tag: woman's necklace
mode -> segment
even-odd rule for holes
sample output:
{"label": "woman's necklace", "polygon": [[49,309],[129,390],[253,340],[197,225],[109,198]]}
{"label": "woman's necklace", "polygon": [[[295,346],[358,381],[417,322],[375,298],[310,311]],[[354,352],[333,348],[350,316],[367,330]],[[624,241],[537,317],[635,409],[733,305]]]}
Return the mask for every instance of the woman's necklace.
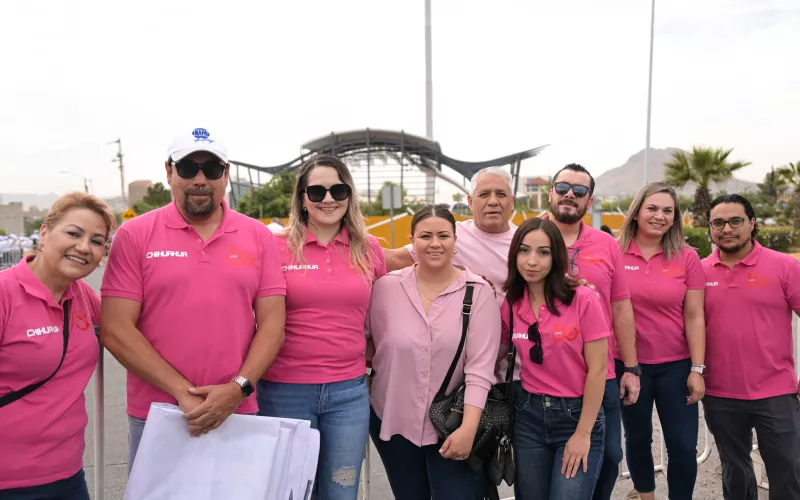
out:
{"label": "woman's necklace", "polygon": [[437,298],[440,293],[446,289],[451,285],[454,278],[452,267],[451,270],[451,274],[449,282],[441,289],[437,290],[427,285],[422,281],[420,280],[419,276],[418,267],[416,271],[417,282],[425,288],[431,291],[436,295],[432,298],[427,295],[422,289],[420,292],[428,301],[433,302]]}

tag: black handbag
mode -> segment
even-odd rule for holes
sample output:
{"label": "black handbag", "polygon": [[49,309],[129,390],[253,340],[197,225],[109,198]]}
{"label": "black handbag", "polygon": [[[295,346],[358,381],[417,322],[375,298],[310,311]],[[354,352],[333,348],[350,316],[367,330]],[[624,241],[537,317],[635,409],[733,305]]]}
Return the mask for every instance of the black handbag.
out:
{"label": "black handbag", "polygon": [[[466,462],[474,471],[483,472],[486,464],[492,462],[499,453],[501,457],[507,457],[506,453],[498,450],[510,448],[509,434],[513,415],[513,409],[510,402],[510,383],[514,368],[515,354],[513,343],[509,354],[509,365],[506,378],[508,383],[495,385],[490,389],[480,421],[471,452]],[[464,381],[447,396],[445,393],[462,354],[466,339],[471,311],[474,282],[468,282],[462,307],[462,335],[457,351],[445,378],[429,409],[429,418],[442,438],[446,438],[460,427],[463,418],[465,385]],[[513,485],[513,471],[509,483]],[[505,472],[501,480],[507,478]],[[513,450],[511,454],[513,464]]]}
{"label": "black handbag", "polygon": [[8,405],[26,396],[42,386],[48,381],[53,378],[62,366],[68,346],[69,338],[69,311],[70,301],[65,301],[63,306],[64,316],[64,324],[62,329],[63,341],[63,347],[61,359],[58,365],[53,373],[43,380],[7,394],[0,397],[0,408]]}

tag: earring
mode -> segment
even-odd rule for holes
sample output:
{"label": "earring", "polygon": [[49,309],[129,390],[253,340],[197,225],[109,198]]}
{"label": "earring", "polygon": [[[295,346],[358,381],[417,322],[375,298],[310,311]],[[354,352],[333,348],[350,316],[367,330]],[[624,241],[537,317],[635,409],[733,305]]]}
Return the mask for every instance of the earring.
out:
{"label": "earring", "polygon": [[454,255],[458,253],[458,251],[456,248],[454,251]]}

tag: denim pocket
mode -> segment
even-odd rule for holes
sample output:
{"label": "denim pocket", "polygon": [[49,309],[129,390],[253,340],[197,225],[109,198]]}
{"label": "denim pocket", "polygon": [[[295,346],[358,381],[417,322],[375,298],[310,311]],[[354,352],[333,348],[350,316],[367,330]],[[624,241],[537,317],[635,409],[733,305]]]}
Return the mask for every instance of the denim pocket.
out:
{"label": "denim pocket", "polygon": [[[578,424],[580,420],[582,408],[568,408],[567,412],[571,420]],[[601,410],[598,414],[593,427],[596,428],[604,424],[604,416]]]}
{"label": "denim pocket", "polygon": [[529,406],[531,394],[523,389],[519,389],[512,392],[513,403],[516,410],[521,411],[525,409]]}

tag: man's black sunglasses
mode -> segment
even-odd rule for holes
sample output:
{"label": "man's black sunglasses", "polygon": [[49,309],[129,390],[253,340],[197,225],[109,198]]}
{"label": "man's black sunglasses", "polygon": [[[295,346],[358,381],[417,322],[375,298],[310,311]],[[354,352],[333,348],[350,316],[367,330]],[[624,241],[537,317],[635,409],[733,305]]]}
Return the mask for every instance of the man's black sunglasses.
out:
{"label": "man's black sunglasses", "polygon": [[332,198],[337,201],[342,201],[350,197],[351,193],[351,190],[349,185],[343,183],[332,185],[329,189],[321,185],[313,185],[305,187],[305,191],[310,201],[315,203],[322,202],[329,191]]}
{"label": "man's black sunglasses", "polygon": [[543,364],[543,356],[542,339],[538,327],[538,323],[533,323],[528,329],[528,339],[534,343],[529,352],[529,355],[532,362],[536,364]]}
{"label": "man's black sunglasses", "polygon": [[225,174],[226,165],[214,160],[212,160],[202,163],[198,163],[187,160],[182,160],[178,162],[170,161],[171,165],[174,166],[177,173],[181,178],[188,179],[193,179],[201,169],[207,180],[216,180],[221,178]]}
{"label": "man's black sunglasses", "polygon": [[589,192],[589,187],[584,185],[576,184],[572,184],[565,182],[556,182],[554,185],[554,189],[555,193],[562,196],[565,195],[572,189],[573,193],[576,198],[582,198],[586,196]]}

